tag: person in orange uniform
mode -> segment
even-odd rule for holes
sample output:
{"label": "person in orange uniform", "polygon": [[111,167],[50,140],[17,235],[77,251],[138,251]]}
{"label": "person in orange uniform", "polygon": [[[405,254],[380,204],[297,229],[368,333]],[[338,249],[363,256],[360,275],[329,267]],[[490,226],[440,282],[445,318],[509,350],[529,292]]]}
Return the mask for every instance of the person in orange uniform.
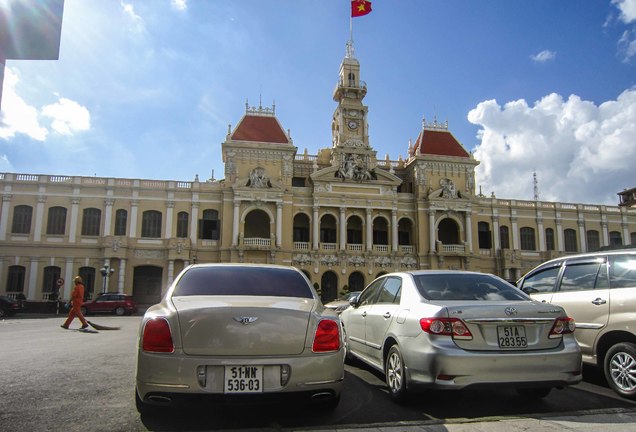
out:
{"label": "person in orange uniform", "polygon": [[78,317],[82,324],[81,329],[85,329],[89,326],[86,320],[81,311],[81,307],[83,303],[84,297],[85,287],[82,280],[81,276],[77,276],[73,279],[74,285],[73,290],[71,294],[71,308],[67,319],[61,327],[68,330],[70,324],[76,316]]}

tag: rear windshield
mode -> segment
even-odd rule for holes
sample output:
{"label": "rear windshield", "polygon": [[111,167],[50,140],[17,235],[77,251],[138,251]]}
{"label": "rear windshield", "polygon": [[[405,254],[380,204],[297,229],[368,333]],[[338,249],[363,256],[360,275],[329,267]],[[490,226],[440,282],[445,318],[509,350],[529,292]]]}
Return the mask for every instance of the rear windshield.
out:
{"label": "rear windshield", "polygon": [[429,300],[473,300],[477,301],[486,300],[527,300],[530,298],[515,287],[502,280],[488,275],[472,274],[428,274],[426,275],[414,275],[415,283],[420,294],[425,298]]}
{"label": "rear windshield", "polygon": [[299,273],[293,270],[281,268],[246,267],[230,266],[219,266],[217,267],[204,267],[192,268],[186,271],[179,280],[172,295],[177,296],[220,295],[267,296],[313,298],[311,288],[305,278]]}

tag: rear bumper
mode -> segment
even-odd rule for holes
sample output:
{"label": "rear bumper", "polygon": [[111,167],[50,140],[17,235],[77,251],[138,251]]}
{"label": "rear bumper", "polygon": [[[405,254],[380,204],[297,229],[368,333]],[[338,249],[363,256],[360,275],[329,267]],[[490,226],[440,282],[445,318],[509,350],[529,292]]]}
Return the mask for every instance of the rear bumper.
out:
{"label": "rear bumper", "polygon": [[528,352],[514,351],[501,352],[467,351],[458,348],[451,342],[442,346],[429,346],[418,349],[402,352],[406,366],[407,382],[410,388],[460,389],[467,387],[560,387],[579,383],[582,379],[582,365],[580,348],[573,337],[565,337],[562,343],[555,349]]}
{"label": "rear bumper", "polygon": [[[184,355],[179,352],[168,354],[146,353],[139,349],[137,363],[136,384],[138,395],[145,402],[151,402],[154,395],[164,395],[175,401],[195,395],[204,396],[220,396],[232,399],[264,399],[291,394],[305,395],[309,398],[336,397],[340,395],[344,376],[344,352],[340,352],[293,357],[239,358],[219,358],[202,356],[198,357]],[[224,373],[226,365],[264,365],[263,392],[256,394],[224,394]],[[281,365],[288,365],[290,372],[289,380],[285,385],[281,384]],[[203,369],[205,378],[200,377]]]}

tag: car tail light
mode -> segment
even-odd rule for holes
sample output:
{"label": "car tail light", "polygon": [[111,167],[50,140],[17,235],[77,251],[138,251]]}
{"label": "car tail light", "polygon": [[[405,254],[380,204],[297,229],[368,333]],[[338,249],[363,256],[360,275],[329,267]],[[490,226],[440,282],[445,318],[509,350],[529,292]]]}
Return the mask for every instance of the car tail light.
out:
{"label": "car tail light", "polygon": [[143,332],[142,345],[144,351],[151,352],[161,352],[172,353],[174,350],[174,346],[171,335],[170,327],[168,321],[164,318],[155,318],[146,322]]}
{"label": "car tail light", "polygon": [[557,318],[549,334],[549,338],[556,338],[560,337],[565,334],[570,334],[574,332],[576,327],[574,319],[567,317],[563,317],[561,318]]}
{"label": "car tail light", "polygon": [[312,352],[323,352],[338,351],[340,348],[340,339],[339,326],[337,322],[332,320],[324,319],[319,322],[316,331],[312,348]]}
{"label": "car tail light", "polygon": [[472,340],[473,336],[466,326],[463,321],[457,318],[423,318],[419,320],[422,330],[430,334],[445,336],[451,336],[456,339],[468,340]]}

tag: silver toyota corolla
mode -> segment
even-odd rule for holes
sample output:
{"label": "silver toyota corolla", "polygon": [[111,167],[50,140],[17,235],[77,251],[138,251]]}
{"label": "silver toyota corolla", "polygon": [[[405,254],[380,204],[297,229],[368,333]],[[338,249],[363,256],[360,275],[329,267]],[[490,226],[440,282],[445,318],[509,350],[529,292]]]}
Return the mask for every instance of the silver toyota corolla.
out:
{"label": "silver toyota corolla", "polygon": [[198,264],[185,268],[172,284],[161,303],[147,310],[140,327],[136,381],[136,403],[140,413],[151,411],[157,406],[168,405],[201,395],[226,399],[235,397],[246,398],[280,396],[291,396],[296,400],[303,396],[329,408],[335,408],[339,401],[344,374],[344,348],[341,323],[336,313],[325,308],[308,280],[300,271],[292,267],[238,264]]}
{"label": "silver toyota corolla", "polygon": [[529,397],[544,397],[554,388],[578,383],[582,380],[581,352],[573,335],[575,325],[561,307],[534,301],[511,285],[496,276],[480,273],[452,271],[414,271],[388,274],[373,281],[341,316],[348,359],[356,358],[384,372],[390,396],[395,400],[403,400],[408,392],[420,388],[459,389],[471,386],[510,386]]}

